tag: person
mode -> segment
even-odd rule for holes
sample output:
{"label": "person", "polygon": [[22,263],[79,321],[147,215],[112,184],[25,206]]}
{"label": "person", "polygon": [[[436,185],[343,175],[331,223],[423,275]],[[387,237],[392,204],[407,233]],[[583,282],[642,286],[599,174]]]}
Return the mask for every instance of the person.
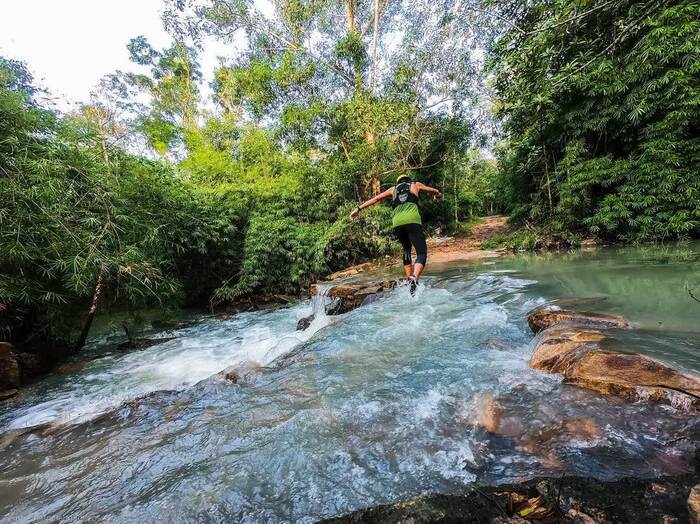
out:
{"label": "person", "polygon": [[[419,197],[422,192],[433,194],[437,199],[442,196],[439,190],[413,180],[406,174],[402,174],[397,178],[395,186],[360,204],[350,215],[352,220],[357,220],[361,210],[376,204],[387,198],[391,198],[391,206],[393,210],[392,219],[393,231],[403,247],[403,260],[404,274],[409,281],[413,292],[426,265],[427,259],[427,246],[418,205]],[[415,263],[412,261],[411,247],[415,248],[416,254]]]}

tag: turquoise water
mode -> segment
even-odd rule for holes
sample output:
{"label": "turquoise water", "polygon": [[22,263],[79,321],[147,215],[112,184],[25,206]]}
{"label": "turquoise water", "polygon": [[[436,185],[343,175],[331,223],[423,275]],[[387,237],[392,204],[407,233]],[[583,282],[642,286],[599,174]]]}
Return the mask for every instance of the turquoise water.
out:
{"label": "turquoise water", "polygon": [[[683,286],[700,284],[698,245],[677,248],[604,250],[565,255],[522,256],[431,268],[414,298],[403,286],[377,301],[336,319],[319,316],[307,332],[295,332],[296,320],[312,312],[312,302],[272,311],[243,314],[228,320],[204,318],[185,328],[162,334],[179,338],[141,352],[125,354],[112,351],[113,338],[94,340],[96,359],[74,373],[47,378],[2,407],[0,422],[7,435],[0,443],[0,517],[4,522],[81,521],[184,521],[305,522],[426,492],[458,492],[470,484],[515,481],[538,475],[582,474],[604,478],[681,473],[692,467],[693,445],[700,435],[698,418],[679,407],[641,402],[626,402],[561,384],[561,378],[529,369],[533,337],[525,322],[528,310],[550,301],[567,307],[625,314],[637,328],[612,334],[622,349],[643,351],[690,371],[699,371],[700,304],[691,300]],[[497,398],[504,415],[501,434],[490,434],[477,424],[488,398]],[[237,385],[213,375],[232,364],[246,371]]]}

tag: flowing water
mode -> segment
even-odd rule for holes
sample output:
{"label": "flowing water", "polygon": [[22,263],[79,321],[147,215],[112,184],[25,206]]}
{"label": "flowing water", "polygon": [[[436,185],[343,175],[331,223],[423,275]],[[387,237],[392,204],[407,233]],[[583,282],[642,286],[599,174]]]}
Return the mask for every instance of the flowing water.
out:
{"label": "flowing water", "polygon": [[[602,479],[681,473],[691,468],[700,421],[681,406],[620,400],[562,384],[560,376],[537,372],[527,367],[534,339],[525,322],[528,310],[548,302],[581,309],[625,314],[636,328],[612,333],[620,348],[644,352],[689,372],[700,373],[700,304],[692,300],[685,287],[700,289],[700,244],[677,247],[613,249],[558,255],[508,257],[431,269],[414,297],[402,286],[376,301],[337,318],[318,314],[309,330],[296,332],[296,322],[313,311],[312,301],[276,310],[241,314],[229,319],[201,318],[180,329],[156,335],[178,338],[142,351],[116,352],[114,335],[94,339],[88,364],[74,372],[48,377],[0,407],[0,519],[5,522],[82,521],[138,522],[167,521],[308,521],[428,492],[458,492],[471,484],[516,481],[539,475],[591,475]],[[495,397],[504,410],[500,434],[489,434],[475,422]],[[232,365],[239,370],[237,384],[215,374]]]}

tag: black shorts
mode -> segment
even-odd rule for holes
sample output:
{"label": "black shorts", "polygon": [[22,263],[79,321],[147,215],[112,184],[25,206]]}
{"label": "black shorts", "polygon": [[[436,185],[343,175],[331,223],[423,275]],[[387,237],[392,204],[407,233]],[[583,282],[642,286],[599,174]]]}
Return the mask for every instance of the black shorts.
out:
{"label": "black shorts", "polygon": [[421,224],[407,224],[394,228],[394,233],[402,245],[403,249],[403,265],[409,265],[413,263],[411,254],[412,246],[416,250],[416,258],[415,263],[425,265],[427,260],[427,245],[423,229]]}

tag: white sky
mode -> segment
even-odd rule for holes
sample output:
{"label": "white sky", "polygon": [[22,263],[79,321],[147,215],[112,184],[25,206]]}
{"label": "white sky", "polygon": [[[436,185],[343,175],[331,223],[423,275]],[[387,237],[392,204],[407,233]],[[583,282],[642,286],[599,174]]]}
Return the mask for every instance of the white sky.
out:
{"label": "white sky", "polygon": [[[118,69],[137,71],[138,67],[130,62],[126,45],[132,37],[144,35],[156,49],[170,45],[171,39],[163,29],[161,19],[163,0],[0,0],[0,55],[24,61],[34,75],[37,82],[59,98],[57,105],[59,109],[70,110],[70,103],[88,100],[90,91],[101,77]],[[201,62],[206,81],[217,63],[216,51],[208,48]]]}

